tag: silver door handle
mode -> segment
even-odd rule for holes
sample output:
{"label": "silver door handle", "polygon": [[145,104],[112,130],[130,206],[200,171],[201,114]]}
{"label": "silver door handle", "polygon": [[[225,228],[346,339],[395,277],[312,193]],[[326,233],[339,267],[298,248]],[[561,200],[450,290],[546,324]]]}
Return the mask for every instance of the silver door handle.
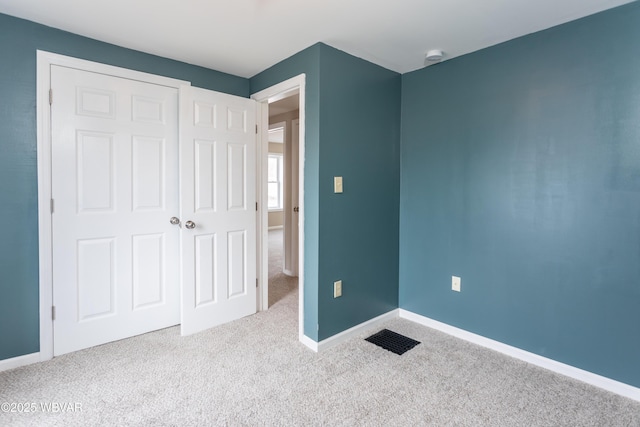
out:
{"label": "silver door handle", "polygon": [[193,221],[188,221],[185,223],[185,227],[188,229],[193,229],[197,226],[196,225]]}
{"label": "silver door handle", "polygon": [[180,225],[180,221],[179,218],[178,218],[174,216],[170,218],[170,223],[173,225]]}

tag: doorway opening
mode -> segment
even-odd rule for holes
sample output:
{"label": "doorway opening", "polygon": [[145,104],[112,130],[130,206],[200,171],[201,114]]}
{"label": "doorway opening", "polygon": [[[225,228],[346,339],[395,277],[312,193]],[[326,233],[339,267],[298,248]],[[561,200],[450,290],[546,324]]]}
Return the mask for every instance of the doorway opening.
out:
{"label": "doorway opening", "polygon": [[298,225],[299,206],[298,202],[299,124],[299,92],[268,104],[269,118],[267,165],[268,228],[269,306],[279,303],[292,293],[297,291]]}
{"label": "doorway opening", "polygon": [[[278,273],[281,280],[289,281],[297,276],[298,301],[297,305],[299,340],[311,347],[311,340],[304,335],[304,209],[304,171],[305,75],[301,74],[252,95],[252,99],[258,101],[260,107],[258,111],[260,132],[259,157],[259,180],[258,187],[260,192],[258,262],[260,272],[258,306],[260,310],[267,310],[271,304],[279,301],[277,286],[282,284],[270,277],[272,271]],[[280,129],[282,129],[282,183],[273,174],[270,181],[268,174],[270,154],[269,146],[270,139],[280,139]],[[276,206],[277,192],[281,187],[283,197],[282,204],[281,223],[277,222],[278,214],[276,209],[269,210],[269,185],[272,189],[272,206]],[[280,287],[286,296],[289,291],[296,291],[292,281]],[[277,146],[273,146],[271,163],[274,168],[278,161]],[[269,216],[271,212],[271,232],[270,236]],[[269,286],[273,284],[273,298]],[[270,251],[272,261],[275,266],[270,266]],[[282,253],[278,260],[278,247]]]}

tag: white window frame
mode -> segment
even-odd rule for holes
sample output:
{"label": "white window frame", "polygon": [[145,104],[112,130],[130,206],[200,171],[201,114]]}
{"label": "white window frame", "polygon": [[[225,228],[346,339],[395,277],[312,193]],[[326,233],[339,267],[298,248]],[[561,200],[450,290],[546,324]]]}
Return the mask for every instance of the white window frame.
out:
{"label": "white window frame", "polygon": [[271,212],[284,211],[284,157],[283,153],[268,153],[268,158],[274,158],[278,159],[278,181],[267,181],[268,184],[277,183],[278,185],[278,195],[279,207],[268,207],[268,211]]}

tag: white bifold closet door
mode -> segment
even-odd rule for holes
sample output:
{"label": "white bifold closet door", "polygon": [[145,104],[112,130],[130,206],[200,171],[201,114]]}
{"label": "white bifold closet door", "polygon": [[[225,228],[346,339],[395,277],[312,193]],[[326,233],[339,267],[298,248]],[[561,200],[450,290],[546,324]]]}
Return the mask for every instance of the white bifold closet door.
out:
{"label": "white bifold closet door", "polygon": [[[184,89],[182,101],[190,113],[179,112],[179,91],[175,88],[59,66],[51,66],[51,85],[55,97],[52,107],[52,197],[55,205],[52,216],[53,244],[54,356],[182,323],[183,333],[193,332],[255,312],[255,273],[255,210],[251,221],[246,213],[255,202],[255,133],[246,130],[255,123],[255,105],[251,101],[242,108],[235,104],[249,100],[208,91],[203,92],[219,99],[202,101],[190,99],[191,89]],[[202,126],[210,133],[187,140],[178,132],[181,113],[186,136]],[[171,217],[180,217],[181,225],[170,224]],[[193,229],[185,227],[187,220],[195,224]],[[222,211],[238,214],[223,216]]]}
{"label": "white bifold closet door", "polygon": [[179,212],[178,167],[178,89],[52,65],[51,82],[55,98],[52,104],[52,196],[54,200],[53,225],[53,277],[55,317],[54,324],[54,354],[58,355],[177,324],[180,320],[179,265],[179,232],[171,226],[167,218]]}
{"label": "white bifold closet door", "polygon": [[[186,116],[181,127],[180,173],[181,199],[183,275],[181,325],[183,334],[193,333],[256,312],[256,217],[256,101],[191,87],[183,87],[180,92],[182,113]],[[188,230],[186,221],[190,221],[194,228]]]}

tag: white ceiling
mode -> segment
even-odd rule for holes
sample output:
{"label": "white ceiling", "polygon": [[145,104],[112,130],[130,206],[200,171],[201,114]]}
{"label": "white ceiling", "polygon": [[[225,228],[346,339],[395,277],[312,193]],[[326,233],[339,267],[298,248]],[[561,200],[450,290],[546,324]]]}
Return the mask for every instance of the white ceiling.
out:
{"label": "white ceiling", "polygon": [[114,44],[214,69],[243,77],[250,77],[316,42],[322,42],[395,71],[403,73],[424,67],[424,54],[430,49],[441,49],[446,53],[445,60],[626,3],[631,0],[304,0],[0,0],[0,12],[30,20]]}

